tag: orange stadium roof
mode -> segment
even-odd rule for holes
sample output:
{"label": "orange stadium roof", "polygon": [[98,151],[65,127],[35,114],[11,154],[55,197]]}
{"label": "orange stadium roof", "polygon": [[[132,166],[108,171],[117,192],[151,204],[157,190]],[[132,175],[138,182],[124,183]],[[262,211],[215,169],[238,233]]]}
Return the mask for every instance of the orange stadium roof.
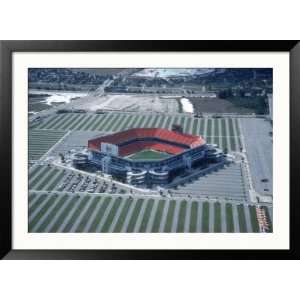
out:
{"label": "orange stadium roof", "polygon": [[[205,140],[201,136],[191,135],[159,128],[135,128],[124,131],[92,139],[88,141],[88,148],[96,150],[100,150],[101,146],[101,143],[107,143],[119,145],[134,139],[152,138],[156,138],[161,140],[163,145],[163,141],[171,143],[176,143],[176,146],[172,146],[168,147],[165,144],[163,148],[162,146],[157,145],[161,143],[155,143],[155,148],[165,149],[167,153],[176,154],[183,152],[185,148],[193,148],[205,144]],[[122,156],[126,153],[134,151],[132,147],[132,151],[121,149],[120,154]],[[147,144],[147,148],[150,148],[150,144]],[[178,147],[178,145],[182,145],[183,148]],[[123,146],[128,148],[127,146]]]}

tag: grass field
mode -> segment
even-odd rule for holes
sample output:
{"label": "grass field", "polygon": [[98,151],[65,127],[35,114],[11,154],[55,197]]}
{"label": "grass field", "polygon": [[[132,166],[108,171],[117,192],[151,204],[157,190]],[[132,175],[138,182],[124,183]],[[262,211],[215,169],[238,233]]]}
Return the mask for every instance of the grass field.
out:
{"label": "grass field", "polygon": [[[69,173],[64,173],[62,168],[45,166],[36,166],[30,169],[29,184],[29,215],[32,219],[41,218],[45,215],[51,214],[56,221],[51,228],[45,224],[41,228],[55,232],[64,224],[62,232],[69,232],[73,230],[82,231],[87,231],[81,218],[91,220],[88,232],[123,232],[259,232],[255,206],[223,201],[211,201],[191,199],[188,201],[184,199],[151,199],[142,196],[138,199],[128,200],[124,194],[119,200],[117,195],[101,194],[75,194],[68,192],[68,186],[64,189],[58,188],[63,179]],[[37,230],[36,219],[30,227],[33,231]],[[71,221],[67,217],[74,208],[74,215]],[[237,223],[239,228],[234,228]],[[232,214],[235,209],[236,215]],[[67,195],[63,198],[59,196]]]}
{"label": "grass field", "polygon": [[170,156],[168,153],[151,150],[144,150],[139,152],[138,152],[131,155],[126,158],[128,158],[132,160],[159,160],[164,159]]}
{"label": "grass field", "polygon": [[[193,200],[190,204],[187,200],[171,199],[155,199],[119,197],[112,195],[96,195],[88,194],[76,195],[69,193],[58,193],[30,192],[29,197],[29,202],[28,217],[29,221],[28,228],[29,232],[142,232],[164,232],[168,233],[173,232],[236,232],[232,218],[231,207],[226,205],[226,216],[224,221],[221,212],[221,206],[220,202],[210,203],[206,201]],[[248,224],[245,231],[241,229],[241,232],[251,232],[253,224]],[[210,219],[210,209],[215,209],[214,218]],[[226,227],[222,230],[221,222],[225,222]],[[250,206],[250,210],[256,207]],[[199,215],[199,209],[203,211]],[[248,205],[243,208],[248,209]],[[256,218],[253,222],[257,222]]]}
{"label": "grass field", "polygon": [[63,131],[56,131],[52,130],[47,131],[43,130],[29,130],[29,160],[38,160],[56,143],[67,133]]}
{"label": "grass field", "polygon": [[118,113],[94,114],[66,113],[68,114],[61,114],[51,115],[40,123],[34,126],[34,129],[52,131],[66,131],[70,130],[89,131],[115,132],[137,127],[150,128],[150,127],[171,129],[172,125],[176,123],[182,125],[185,133],[198,135],[202,135],[208,142],[217,144],[224,149],[226,148],[230,151],[240,151],[241,146],[240,129],[239,121],[234,118],[195,118],[187,116],[179,115],[137,114]]}

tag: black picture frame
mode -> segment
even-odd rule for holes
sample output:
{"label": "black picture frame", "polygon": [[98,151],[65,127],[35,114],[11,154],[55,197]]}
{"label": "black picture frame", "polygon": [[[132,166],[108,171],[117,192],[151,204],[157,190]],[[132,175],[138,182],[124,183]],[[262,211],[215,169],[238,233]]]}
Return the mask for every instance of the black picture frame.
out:
{"label": "black picture frame", "polygon": [[[0,142],[1,188],[0,211],[0,258],[9,259],[142,259],[300,259],[299,240],[299,233],[300,223],[298,215],[299,209],[299,201],[297,197],[297,191],[299,163],[297,156],[300,150],[298,129],[300,124],[298,114],[300,110],[300,43],[295,41],[177,41],[146,41],[0,41],[0,48],[0,119],[1,129]],[[290,250],[284,250],[71,250],[15,250],[11,248],[12,236],[12,117],[12,53],[17,52],[26,52],[28,51],[44,52],[85,51],[191,51],[212,51],[217,52],[221,51],[276,52],[284,51],[290,53],[290,199],[285,200],[290,202]]]}

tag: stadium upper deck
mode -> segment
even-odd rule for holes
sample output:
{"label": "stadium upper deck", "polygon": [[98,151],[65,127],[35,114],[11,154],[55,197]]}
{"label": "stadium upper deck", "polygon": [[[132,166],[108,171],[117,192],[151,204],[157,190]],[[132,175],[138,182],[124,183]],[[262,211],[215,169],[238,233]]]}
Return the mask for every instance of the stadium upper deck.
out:
{"label": "stadium upper deck", "polygon": [[119,149],[119,156],[126,156],[138,151],[149,149],[165,152],[176,155],[186,150],[194,148],[205,144],[205,140],[200,136],[191,135],[159,128],[136,128],[93,139],[88,141],[88,148],[91,149],[100,151],[102,143],[107,143],[117,145]]}

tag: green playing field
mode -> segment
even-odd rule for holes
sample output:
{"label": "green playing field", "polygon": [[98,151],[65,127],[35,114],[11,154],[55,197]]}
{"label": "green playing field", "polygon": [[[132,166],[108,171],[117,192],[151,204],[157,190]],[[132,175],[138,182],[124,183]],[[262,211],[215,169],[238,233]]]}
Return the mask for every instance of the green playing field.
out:
{"label": "green playing field", "polygon": [[127,157],[133,160],[159,160],[164,159],[170,156],[170,154],[163,152],[156,151],[152,150],[145,150],[138,152],[131,155]]}

